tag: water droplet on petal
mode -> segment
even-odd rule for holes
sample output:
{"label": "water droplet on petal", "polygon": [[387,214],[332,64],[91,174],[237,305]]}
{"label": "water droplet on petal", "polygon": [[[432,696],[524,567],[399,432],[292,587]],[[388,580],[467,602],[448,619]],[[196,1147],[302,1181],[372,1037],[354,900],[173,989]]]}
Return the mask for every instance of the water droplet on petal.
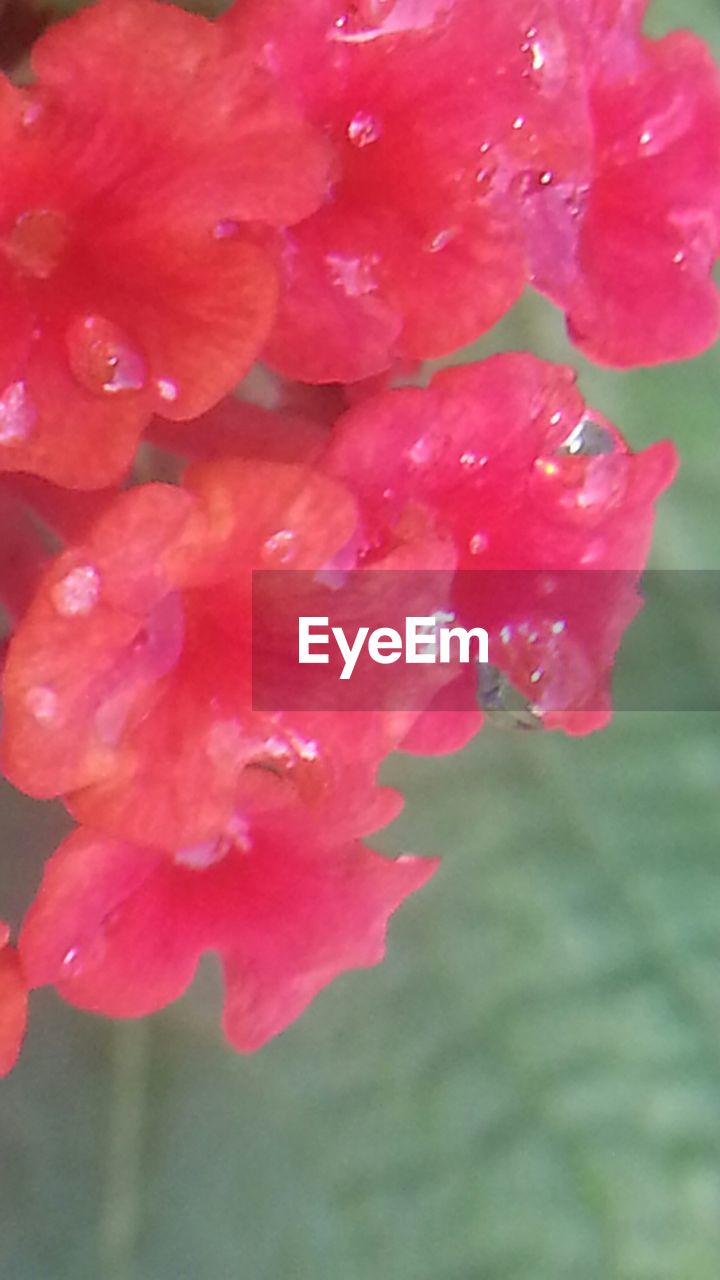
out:
{"label": "water droplet on petal", "polygon": [[440,230],[426,238],[423,247],[428,253],[438,253],[445,249],[459,235],[459,228],[455,227],[447,227]]}
{"label": "water droplet on petal", "polygon": [[605,555],[607,549],[605,540],[601,538],[596,538],[591,541],[582,555],[580,563],[584,566],[590,566],[599,563]]}
{"label": "water droplet on petal", "polygon": [[237,220],[229,219],[224,219],[215,224],[213,231],[214,238],[220,240],[234,237],[240,229],[240,225]]}
{"label": "water droplet on petal", "polygon": [[38,100],[29,99],[22,112],[21,118],[21,122],[24,128],[29,129],[39,122],[44,110],[42,105]]}
{"label": "water droplet on petal", "polygon": [[41,280],[49,278],[55,270],[65,250],[69,237],[69,224],[64,214],[54,210],[41,208],[28,210],[19,216],[3,247],[6,254],[17,268],[26,275]]}
{"label": "water droplet on petal", "polygon": [[708,210],[690,209],[686,208],[681,210],[675,209],[669,214],[669,220],[674,230],[678,233],[679,239],[672,261],[683,269],[691,268],[699,272],[710,272],[717,256],[717,224],[715,216]]}
{"label": "water droplet on petal", "polygon": [[525,695],[515,688],[505,673],[499,668],[490,664],[479,664],[477,692],[478,702],[488,724],[504,730],[537,730],[543,728],[542,718],[533,711],[531,702]]}
{"label": "water droplet on petal", "polygon": [[612,454],[617,451],[617,441],[612,431],[606,426],[589,418],[583,418],[573,429],[559,447],[558,452],[562,454],[588,456],[598,456]]}
{"label": "water droplet on petal", "polygon": [[78,973],[81,967],[80,960],[80,949],[76,946],[72,946],[65,954],[62,961],[62,965],[65,977]]}
{"label": "water droplet on petal", "polygon": [[500,686],[505,694],[507,681],[519,696],[526,699],[526,708],[536,717],[569,710],[580,705],[587,696],[593,692],[595,680],[592,665],[581,644],[570,635],[565,620],[556,617],[507,623],[500,633],[501,648],[497,656],[501,664]]}
{"label": "water droplet on petal", "polygon": [[51,589],[52,600],[58,612],[67,617],[85,616],[91,612],[99,599],[101,583],[97,569],[91,565],[81,565],[72,570]]}
{"label": "water droplet on petal", "polygon": [[24,701],[27,710],[40,724],[49,724],[56,718],[59,704],[57,694],[47,686],[35,686],[26,693]]}
{"label": "water droplet on petal", "polygon": [[127,334],[118,326],[101,316],[90,315],[77,318],[68,328],[66,338],[70,367],[78,382],[88,390],[96,394],[119,395],[138,392],[146,386],[147,372],[144,358]]}
{"label": "water droplet on petal", "polygon": [[348,297],[360,297],[373,291],[377,286],[374,271],[379,259],[374,255],[366,255],[359,258],[332,253],[325,256],[325,261],[328,267],[332,283],[342,289]]}
{"label": "water droplet on petal", "polygon": [[37,413],[28,398],[26,385],[22,380],[9,385],[0,397],[0,444],[13,444],[27,438],[37,418]]}
{"label": "water droplet on petal", "polygon": [[284,529],[275,533],[265,541],[261,550],[261,560],[267,564],[284,566],[290,564],[296,558],[298,551],[296,532],[289,529]]}
{"label": "water droplet on petal", "polygon": [[482,554],[488,549],[490,541],[488,535],[482,531],[477,531],[470,539],[468,544],[469,550],[472,555],[478,555]]}
{"label": "water droplet on petal", "polygon": [[377,141],[382,136],[382,128],[378,120],[373,115],[359,110],[352,118],[347,129],[347,135],[350,142],[358,148],[362,148]]}
{"label": "water droplet on petal", "polygon": [[431,436],[423,435],[414,442],[407,451],[407,455],[411,462],[417,466],[423,466],[430,462],[435,455],[435,451],[434,442]]}
{"label": "water droplet on petal", "polygon": [[531,63],[533,71],[539,71],[544,67],[546,59],[542,46],[539,41],[535,40],[530,46],[530,51],[532,55]]}
{"label": "water droplet on petal", "polygon": [[226,835],[220,837],[189,846],[175,852],[174,857],[175,863],[197,871],[204,870],[222,860],[229,854],[233,847],[233,839]]}
{"label": "water droplet on petal", "polygon": [[166,402],[171,403],[178,399],[179,389],[177,383],[170,379],[166,378],[159,378],[157,381],[157,389],[161,399]]}
{"label": "water droplet on petal", "polygon": [[542,83],[544,68],[546,68],[548,53],[539,35],[537,27],[530,27],[525,34],[525,39],[519,50],[527,55],[529,64],[523,75],[539,87]]}
{"label": "water droplet on petal", "polygon": [[540,458],[535,461],[530,487],[533,500],[552,519],[569,519],[576,523],[590,525],[603,520],[621,501],[627,488],[627,459],[622,455],[584,456],[567,454]]}
{"label": "water droplet on petal", "polygon": [[459,460],[460,464],[465,471],[471,472],[480,470],[486,466],[488,461],[487,455],[483,455],[471,450],[466,450],[460,455]]}
{"label": "water droplet on petal", "polygon": [[[476,199],[481,200],[491,194],[498,169],[498,165],[496,160],[488,156],[475,172],[474,178]],[[485,150],[481,146],[481,151],[485,155]],[[487,147],[488,143],[483,145]]]}
{"label": "water droplet on petal", "polygon": [[328,33],[328,39],[354,44],[365,43],[395,32],[425,30],[448,16],[453,6],[453,0],[357,0],[335,21]]}

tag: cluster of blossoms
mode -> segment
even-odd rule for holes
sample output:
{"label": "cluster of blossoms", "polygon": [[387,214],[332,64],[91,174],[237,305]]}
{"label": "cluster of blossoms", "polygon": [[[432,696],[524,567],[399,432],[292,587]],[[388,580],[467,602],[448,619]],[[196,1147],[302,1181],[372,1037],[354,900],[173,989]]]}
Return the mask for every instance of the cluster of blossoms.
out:
{"label": "cluster of blossoms", "polygon": [[[608,678],[623,631],[636,611],[657,498],[673,477],[676,456],[668,443],[634,455],[616,428],[585,404],[571,371],[520,352],[442,371],[427,385],[402,385],[423,360],[445,356],[487,331],[530,284],[565,309],[570,336],[586,354],[616,367],[696,355],[716,338],[720,316],[711,270],[720,245],[720,79],[703,44],[685,32],[651,42],[642,33],[644,0],[240,0],[215,22],[153,0],[105,0],[48,29],[31,49],[32,80],[0,79],[0,533],[0,595],[11,622],[3,653],[2,771],[30,796],[60,799],[80,826],[52,856],[13,946],[3,925],[0,954],[0,1075],[14,1064],[23,1034],[28,990],[51,984],[71,1003],[109,1016],[144,1016],[185,991],[204,951],[220,953],[225,982],[224,1030],[237,1049],[253,1050],[284,1028],[339,972],[381,959],[389,915],[437,869],[434,859],[380,857],[363,841],[397,815],[403,798],[377,781],[389,752],[432,754],[460,749],[498,708],[522,707],[522,722],[585,734],[609,719]],[[272,649],[278,601],[252,595],[256,569],[300,569],[355,617],[395,590],[399,571],[433,571],[410,575],[402,610],[489,622],[494,684],[467,701],[468,669],[414,676],[412,709],[258,710],[252,698],[259,650]],[[252,403],[258,359],[274,403]]]}

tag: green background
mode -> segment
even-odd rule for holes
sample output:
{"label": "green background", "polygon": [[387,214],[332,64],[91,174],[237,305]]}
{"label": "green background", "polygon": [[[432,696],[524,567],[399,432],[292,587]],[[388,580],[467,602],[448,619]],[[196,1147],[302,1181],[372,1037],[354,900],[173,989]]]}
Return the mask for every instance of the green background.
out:
{"label": "green background", "polygon": [[[78,1014],[44,992],[36,1000],[21,1067],[0,1089],[0,1272],[11,1280],[376,1280],[717,1280],[720,1275],[720,719],[715,712],[620,712],[607,732],[586,740],[486,731],[461,755],[441,761],[393,759],[385,775],[408,795],[405,816],[383,834],[381,848],[444,854],[442,872],[393,921],[386,965],[342,978],[286,1034],[252,1058],[235,1057],[220,1041],[216,968],[208,962],[186,1000],[143,1024],[115,1024]],[[511,346],[578,363],[587,399],[619,423],[636,449],[668,435],[681,446],[682,472],[661,506],[653,562],[664,568],[720,568],[720,360],[716,352],[686,365],[625,374],[592,369],[569,349],[558,314],[538,299],[527,299],[470,357]],[[3,878],[15,909],[28,898],[42,862],[67,824],[55,809],[20,799],[2,791]],[[680,575],[666,575],[663,586],[674,620],[678,687],[701,671],[716,688],[720,621],[700,595],[686,608]],[[692,25],[720,51],[720,15],[715,0],[667,1],[654,6],[654,26]],[[651,631],[641,645],[630,638],[622,662],[625,679],[653,660]]]}

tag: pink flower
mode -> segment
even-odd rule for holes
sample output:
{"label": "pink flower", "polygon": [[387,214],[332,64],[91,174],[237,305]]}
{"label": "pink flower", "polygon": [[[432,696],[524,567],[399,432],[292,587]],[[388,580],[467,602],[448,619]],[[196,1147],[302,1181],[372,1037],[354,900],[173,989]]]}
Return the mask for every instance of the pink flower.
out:
{"label": "pink flower", "polygon": [[510,4],[481,0],[238,0],[222,19],[230,43],[271,72],[334,145],[333,184],[321,209],[275,240],[282,285],[278,316],[266,350],[269,361],[289,376],[315,382],[360,380],[388,368],[394,361],[443,356],[483,334],[509,309],[529,282],[566,309],[571,334],[590,356],[613,365],[652,363],[696,354],[715,340],[720,312],[710,272],[720,246],[720,77],[704,45],[682,32],[657,43],[642,37],[640,0],[536,0]]}
{"label": "pink flower", "polygon": [[52,27],[37,43],[31,55],[37,83],[23,90],[0,78],[0,149],[4,175],[0,206],[0,470],[31,471],[73,488],[96,488],[117,481],[129,467],[140,434],[154,412],[170,418],[191,418],[208,409],[238,382],[256,356],[272,325],[277,291],[276,270],[268,254],[253,242],[257,226],[286,225],[308,215],[322,199],[327,179],[327,146],[267,76],[231,52],[213,23],[156,0],[105,0]]}
{"label": "pink flower", "polygon": [[391,861],[352,841],[331,849],[317,845],[311,832],[261,824],[237,835],[235,843],[214,863],[201,848],[176,860],[159,850],[108,840],[82,829],[67,839],[48,863],[42,886],[24,924],[20,947],[30,986],[53,984],[70,1004],[115,1017],[137,1017],[153,1012],[180,996],[191,982],[200,956],[209,949],[221,955],[226,991],[223,1024],[229,1040],[239,1051],[254,1051],[292,1022],[327,984],[347,969],[374,965],[384,957],[386,922],[407,895],[419,889],[435,871],[438,862],[407,857]]}
{"label": "pink flower", "polygon": [[[421,508],[432,516],[438,536],[453,538],[459,560],[452,603],[462,625],[483,626],[490,632],[492,661],[523,694],[544,724],[581,733],[604,725],[609,717],[609,676],[621,636],[639,608],[636,585],[648,553],[657,497],[671,481],[676,467],[675,451],[667,441],[634,456],[616,428],[584,403],[572,371],[525,354],[509,354],[439,372],[428,387],[393,390],[364,401],[340,418],[329,444],[325,465],[356,494],[362,519],[361,547],[386,543],[410,510]],[[453,720],[451,690],[440,695],[440,720],[449,750],[466,731],[469,672],[457,693],[463,717]],[[428,723],[414,725],[406,745],[426,750]],[[379,478],[378,458],[385,459]]]}

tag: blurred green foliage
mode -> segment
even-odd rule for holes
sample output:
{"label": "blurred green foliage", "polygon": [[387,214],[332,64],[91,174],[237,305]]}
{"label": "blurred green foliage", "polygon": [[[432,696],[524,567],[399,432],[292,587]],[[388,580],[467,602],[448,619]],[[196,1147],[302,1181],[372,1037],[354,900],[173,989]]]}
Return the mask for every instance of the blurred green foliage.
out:
{"label": "blurred green foliage", "polygon": [[[720,1272],[720,738],[714,713],[618,714],[610,730],[585,741],[486,732],[460,756],[439,761],[393,760],[386,777],[407,792],[406,815],[382,836],[381,848],[445,854],[442,872],[394,921],[387,964],[341,980],[287,1033],[254,1058],[236,1058],[222,1046],[217,1026],[218,982],[210,963],[185,1001],[142,1025],[109,1024],[66,1009],[48,992],[38,998],[21,1068],[0,1089],[0,1239],[2,1274],[12,1280],[583,1280],[716,1280]],[[578,364],[587,397],[621,425],[636,449],[666,434],[678,440],[684,464],[675,487],[662,504],[653,563],[668,568],[720,568],[720,361],[717,352],[683,366],[621,374],[591,368],[568,348],[557,313],[538,299],[526,299],[503,325],[464,358],[514,346]],[[11,794],[2,792],[4,875],[19,910],[66,820]],[[698,601],[691,616],[669,574],[667,607],[677,619],[677,679],[698,663],[715,682],[720,621]],[[717,0],[666,0],[655,7],[655,25],[690,24],[720,47]],[[641,665],[654,659],[649,647],[628,644],[626,661]]]}

